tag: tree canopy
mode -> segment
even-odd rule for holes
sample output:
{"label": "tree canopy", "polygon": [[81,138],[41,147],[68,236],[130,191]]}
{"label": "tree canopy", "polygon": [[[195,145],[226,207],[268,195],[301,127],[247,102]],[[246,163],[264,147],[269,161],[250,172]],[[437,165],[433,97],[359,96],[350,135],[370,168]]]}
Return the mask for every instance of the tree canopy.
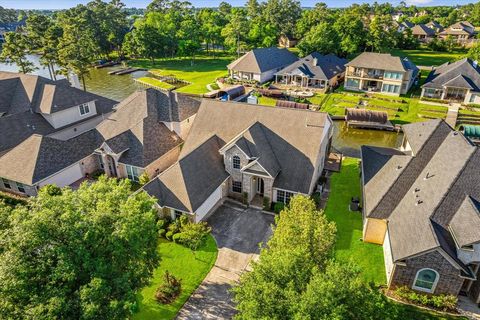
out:
{"label": "tree canopy", "polygon": [[0,300],[0,319],[125,319],[133,312],[136,301],[136,291],[146,284],[159,260],[156,251],[157,244],[156,213],[153,207],[154,201],[145,193],[132,194],[129,180],[119,181],[103,177],[96,183],[83,185],[76,191],[54,188],[41,188],[37,197],[30,199],[27,206],[17,206],[14,210],[0,203]]}

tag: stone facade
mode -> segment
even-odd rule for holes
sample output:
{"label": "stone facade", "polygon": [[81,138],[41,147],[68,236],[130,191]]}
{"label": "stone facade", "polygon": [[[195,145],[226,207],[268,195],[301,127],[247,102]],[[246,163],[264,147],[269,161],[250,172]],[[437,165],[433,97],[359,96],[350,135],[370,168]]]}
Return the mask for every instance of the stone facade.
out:
{"label": "stone facade", "polygon": [[81,163],[82,172],[84,176],[89,175],[100,169],[100,162],[99,157],[97,154],[93,154],[88,157],[82,160]]}
{"label": "stone facade", "polygon": [[389,288],[393,289],[398,287],[405,286],[412,288],[414,283],[417,272],[421,269],[426,268],[430,268],[438,272],[439,276],[439,279],[435,289],[434,294],[451,294],[457,296],[461,289],[465,279],[460,277],[460,271],[456,268],[438,251],[432,251],[419,256],[413,257],[406,260],[406,265],[404,266],[396,263],[389,284]]}

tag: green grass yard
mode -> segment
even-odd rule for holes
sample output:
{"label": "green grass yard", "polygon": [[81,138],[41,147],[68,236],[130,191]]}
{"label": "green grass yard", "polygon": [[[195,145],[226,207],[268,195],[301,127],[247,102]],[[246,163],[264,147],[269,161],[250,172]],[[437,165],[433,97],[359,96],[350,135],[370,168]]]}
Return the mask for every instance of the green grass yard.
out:
{"label": "green grass yard", "polygon": [[203,94],[208,92],[207,85],[213,82],[215,82],[216,78],[227,75],[227,70],[226,66],[235,58],[233,56],[223,55],[215,58],[205,55],[201,55],[196,58],[193,66],[190,59],[184,58],[178,58],[157,60],[152,64],[151,60],[144,59],[134,60],[129,63],[130,66],[135,67],[147,68],[151,72],[156,75],[163,76],[174,76],[182,80],[189,82],[190,84],[177,89],[178,92],[194,94]]}
{"label": "green grass yard", "polygon": [[[386,279],[382,246],[362,242],[362,218],[360,212],[350,212],[348,207],[352,196],[361,196],[361,189],[359,163],[359,159],[348,158],[344,158],[342,165],[341,173],[334,173],[331,179],[330,196],[325,211],[326,217],[337,224],[337,240],[335,248],[335,258],[341,261],[346,261],[351,260],[361,268],[363,279],[368,282],[372,281],[377,285],[386,285]],[[462,317],[444,315],[436,312],[420,309],[414,306],[395,303],[397,310],[403,319],[428,320],[455,320],[466,319]]]}
{"label": "green grass yard", "polygon": [[150,77],[142,77],[135,80],[138,82],[158,88],[168,90],[174,89],[176,87],[175,86],[160,80]]}
{"label": "green grass yard", "polygon": [[331,189],[327,205],[325,209],[325,213],[328,219],[335,222],[337,226],[337,240],[335,250],[335,256],[338,260],[343,261],[353,260],[362,270],[362,275],[365,281],[372,281],[379,285],[386,284],[386,279],[383,256],[383,248],[379,245],[365,243],[361,241],[362,235],[362,217],[360,212],[350,212],[348,207],[350,202],[351,197],[361,197],[361,192],[359,170],[359,160],[351,158],[345,158],[342,164],[341,172],[333,174],[331,181]]}
{"label": "green grass yard", "polygon": [[459,50],[452,52],[443,52],[431,51],[427,49],[407,50],[395,49],[391,51],[391,55],[404,56],[408,57],[414,64],[421,66],[438,66],[446,62],[450,62],[461,59],[466,55],[466,51]]}
{"label": "green grass yard", "polygon": [[[215,241],[210,235],[205,243],[194,255],[191,250],[176,243],[161,239],[158,248],[158,252],[161,258],[159,266],[154,272],[150,285],[146,286],[138,295],[139,305],[139,311],[134,315],[134,319],[141,320],[174,319],[178,312],[193,292],[203,280],[215,263],[217,255],[217,249]],[[157,303],[154,297],[155,291],[163,280],[163,277],[166,270],[178,278],[182,279],[182,291],[180,295],[172,304],[166,305]]]}

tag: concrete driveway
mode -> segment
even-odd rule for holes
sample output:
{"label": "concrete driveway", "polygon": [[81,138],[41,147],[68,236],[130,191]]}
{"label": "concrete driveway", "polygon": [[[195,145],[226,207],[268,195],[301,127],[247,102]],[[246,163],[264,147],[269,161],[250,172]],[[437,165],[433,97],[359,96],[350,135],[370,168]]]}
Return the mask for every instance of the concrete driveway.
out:
{"label": "concrete driveway", "polygon": [[274,221],[274,217],[254,209],[246,209],[231,203],[226,203],[214,212],[207,221],[212,228],[212,233],[216,240],[219,251],[215,265],[198,288],[192,295],[177,315],[177,319],[231,319],[235,313],[234,305],[229,290],[243,272],[248,269],[249,263],[254,259],[258,258],[259,248],[259,243],[265,243],[272,234],[271,227]]}

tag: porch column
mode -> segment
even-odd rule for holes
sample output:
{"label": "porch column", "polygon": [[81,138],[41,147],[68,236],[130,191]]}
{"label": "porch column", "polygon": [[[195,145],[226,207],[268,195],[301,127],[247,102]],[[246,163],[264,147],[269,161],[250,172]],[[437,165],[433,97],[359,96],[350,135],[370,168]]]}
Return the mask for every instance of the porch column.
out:
{"label": "porch column", "polygon": [[444,100],[446,96],[447,90],[447,88],[444,88],[443,93],[442,91],[441,99]]}

